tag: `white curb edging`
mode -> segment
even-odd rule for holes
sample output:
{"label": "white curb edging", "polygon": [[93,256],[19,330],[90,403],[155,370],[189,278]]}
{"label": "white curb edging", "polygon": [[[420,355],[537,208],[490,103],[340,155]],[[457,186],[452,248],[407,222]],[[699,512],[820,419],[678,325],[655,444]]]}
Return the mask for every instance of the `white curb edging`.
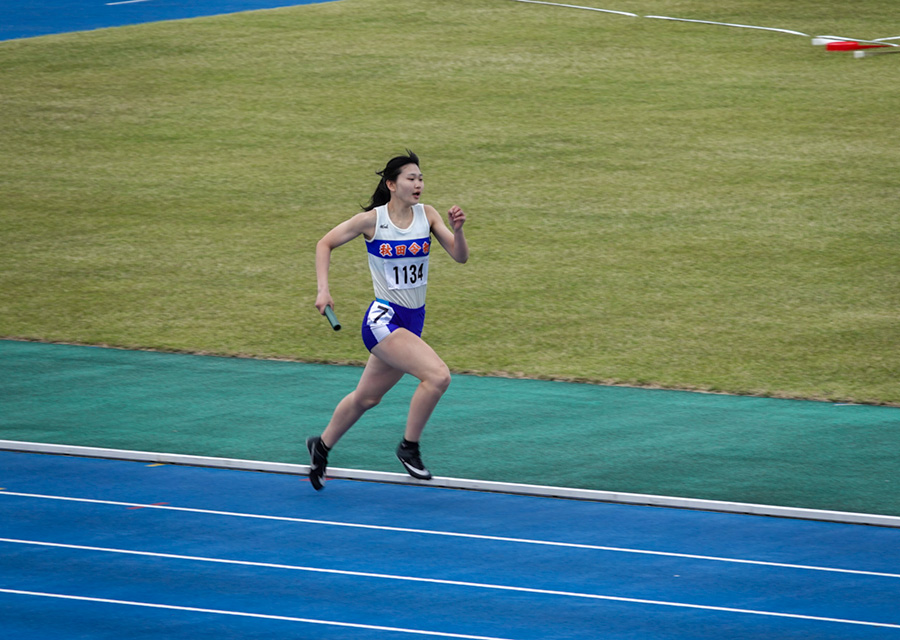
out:
{"label": "white curb edging", "polygon": [[[406,474],[341,468],[328,468],[328,478],[489,492],[528,496],[557,498],[645,506],[651,506],[800,519],[853,524],[861,524],[900,528],[900,517],[874,514],[824,510],[666,496],[478,480],[443,477],[435,477],[429,481],[416,480]],[[136,451],[69,445],[0,440],[0,450],[97,458],[226,469],[277,473],[304,476],[308,473],[309,465],[155,452]]]}

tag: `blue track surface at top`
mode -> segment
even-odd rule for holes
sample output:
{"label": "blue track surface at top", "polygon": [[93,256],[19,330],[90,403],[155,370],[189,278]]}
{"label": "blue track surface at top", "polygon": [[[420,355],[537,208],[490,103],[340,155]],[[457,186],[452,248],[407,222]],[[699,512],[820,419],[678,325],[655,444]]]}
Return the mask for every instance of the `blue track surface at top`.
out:
{"label": "blue track surface at top", "polygon": [[45,0],[41,2],[29,2],[22,0],[3,0],[0,4],[0,40],[20,39],[46,35],[82,31],[160,21],[182,19],[309,4],[316,4],[333,0],[109,0]]}
{"label": "blue track surface at top", "polygon": [[163,638],[170,640],[245,639],[396,640],[403,638],[457,638],[503,640],[802,640],[900,638],[900,530],[896,529],[462,491],[439,488],[333,480],[319,493],[294,476],[16,453],[0,452],[0,616],[4,638],[52,639]]}

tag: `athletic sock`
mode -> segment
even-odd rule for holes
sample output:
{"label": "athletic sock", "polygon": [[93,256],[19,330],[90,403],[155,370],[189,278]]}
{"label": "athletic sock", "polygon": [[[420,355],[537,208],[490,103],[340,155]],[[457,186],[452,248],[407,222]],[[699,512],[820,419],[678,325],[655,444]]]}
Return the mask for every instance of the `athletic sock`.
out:
{"label": "athletic sock", "polygon": [[401,445],[404,449],[413,450],[418,450],[419,447],[419,443],[410,441],[404,438]]}

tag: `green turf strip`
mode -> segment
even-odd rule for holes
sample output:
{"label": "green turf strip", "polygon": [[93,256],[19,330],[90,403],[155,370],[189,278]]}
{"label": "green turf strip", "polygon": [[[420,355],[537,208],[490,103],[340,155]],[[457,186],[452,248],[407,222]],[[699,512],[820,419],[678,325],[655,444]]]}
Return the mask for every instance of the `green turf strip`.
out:
{"label": "green turf strip", "polygon": [[[434,473],[443,476],[900,516],[900,496],[895,453],[900,445],[900,408],[839,405],[827,403],[457,375],[434,415],[423,437],[424,458]],[[304,437],[320,433],[338,400],[355,386],[360,368],[0,341],[0,439],[307,464]],[[414,382],[408,377],[350,431],[331,455],[332,466],[403,473],[393,453],[401,437]]]}

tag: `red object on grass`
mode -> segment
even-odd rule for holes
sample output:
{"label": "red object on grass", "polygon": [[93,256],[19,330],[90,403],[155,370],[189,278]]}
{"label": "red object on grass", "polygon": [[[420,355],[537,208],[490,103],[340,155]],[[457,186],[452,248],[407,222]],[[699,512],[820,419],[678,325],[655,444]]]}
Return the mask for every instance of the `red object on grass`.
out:
{"label": "red object on grass", "polygon": [[886,47],[889,45],[869,44],[863,44],[853,41],[844,41],[842,42],[831,42],[826,44],[826,50],[831,51],[850,51],[863,49],[880,48]]}

